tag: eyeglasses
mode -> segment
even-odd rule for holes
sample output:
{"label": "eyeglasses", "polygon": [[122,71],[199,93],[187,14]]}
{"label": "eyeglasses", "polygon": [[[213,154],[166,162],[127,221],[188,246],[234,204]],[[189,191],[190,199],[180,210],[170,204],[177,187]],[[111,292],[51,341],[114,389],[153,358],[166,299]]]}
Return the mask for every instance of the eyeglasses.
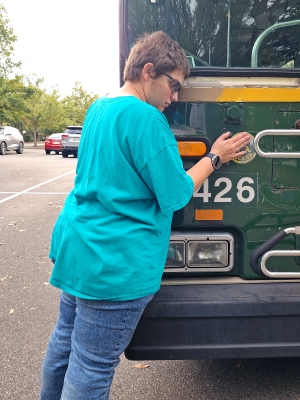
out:
{"label": "eyeglasses", "polygon": [[181,89],[181,85],[179,81],[178,80],[173,78],[169,75],[166,73],[162,73],[162,75],[164,75],[168,77],[172,82],[172,88],[171,93],[173,94],[177,93]]}

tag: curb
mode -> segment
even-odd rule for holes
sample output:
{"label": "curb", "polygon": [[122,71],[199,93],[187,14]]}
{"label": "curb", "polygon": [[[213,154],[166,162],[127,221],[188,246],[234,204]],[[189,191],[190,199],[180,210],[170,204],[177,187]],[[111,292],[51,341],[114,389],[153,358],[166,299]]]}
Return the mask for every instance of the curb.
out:
{"label": "curb", "polygon": [[24,148],[40,149],[44,149],[44,142],[37,142],[37,144],[38,145],[34,146],[33,142],[25,142],[24,144]]}

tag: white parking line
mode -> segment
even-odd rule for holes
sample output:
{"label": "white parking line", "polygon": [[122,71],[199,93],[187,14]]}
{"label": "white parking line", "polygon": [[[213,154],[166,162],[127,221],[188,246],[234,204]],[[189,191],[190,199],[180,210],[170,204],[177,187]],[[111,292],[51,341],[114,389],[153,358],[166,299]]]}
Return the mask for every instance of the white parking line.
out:
{"label": "white parking line", "polygon": [[18,192],[11,196],[5,198],[1,200],[0,199],[0,204],[4,202],[9,200],[26,193],[32,190],[40,187],[48,183],[61,178],[65,176],[75,172],[75,170],[73,170],[57,177],[41,183],[32,187],[29,188],[20,192]]}
{"label": "white parking line", "polygon": [[[31,195],[54,195],[52,194],[59,195],[66,195],[70,193],[70,191],[68,192],[27,192],[22,194]],[[20,192],[4,192],[0,191],[0,195],[3,194],[15,194]]]}

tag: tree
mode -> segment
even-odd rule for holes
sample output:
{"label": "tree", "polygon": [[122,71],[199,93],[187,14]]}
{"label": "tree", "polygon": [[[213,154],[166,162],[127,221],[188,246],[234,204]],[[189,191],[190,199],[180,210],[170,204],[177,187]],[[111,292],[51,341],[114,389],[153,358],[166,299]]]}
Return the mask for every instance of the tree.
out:
{"label": "tree", "polygon": [[34,146],[36,146],[37,133],[42,132],[48,134],[55,132],[61,132],[68,125],[82,125],[86,111],[90,105],[98,96],[86,92],[79,83],[76,83],[71,95],[61,100],[57,89],[53,89],[49,94],[44,87],[44,80],[33,74],[25,77],[16,75],[13,79],[9,79],[15,68],[21,67],[21,62],[15,62],[13,59],[14,44],[17,39],[10,25],[4,5],[0,3],[0,125],[5,124],[15,126],[21,131],[25,130],[32,133],[34,137]]}
{"label": "tree", "polygon": [[33,88],[34,92],[26,100],[26,111],[23,115],[23,120],[27,131],[33,133],[35,147],[37,144],[37,133],[42,132],[46,134],[50,134],[54,132],[62,132],[65,127],[68,123],[67,111],[62,101],[58,100],[60,96],[57,89],[53,89],[49,95],[44,87],[44,79],[36,77],[36,75],[32,75],[31,77],[26,77],[27,81],[28,87]]}
{"label": "tree", "polygon": [[59,101],[59,92],[55,89],[49,94],[45,93],[43,100],[43,117],[40,122],[39,131],[48,134],[55,132],[62,132],[68,123],[67,124],[66,112],[64,107],[61,101]]}
{"label": "tree", "polygon": [[66,119],[67,119],[67,125],[82,125],[83,123],[86,112],[89,107],[98,97],[98,95],[90,94],[85,91],[82,87],[80,83],[76,82],[71,95],[66,97],[62,101],[62,105],[64,106]]}
{"label": "tree", "polygon": [[22,77],[17,76],[13,79],[0,78],[0,125],[5,122],[6,123],[17,127],[21,130],[23,122],[23,118],[26,112],[26,101],[30,96],[34,94],[35,88],[31,85],[25,86],[23,80],[22,82]]}
{"label": "tree", "polygon": [[41,90],[42,89],[37,88],[36,93],[28,99],[26,103],[27,111],[26,115],[24,118],[26,126],[28,131],[33,131],[34,135],[34,146],[37,146],[37,133],[42,123],[44,109],[43,104],[45,95],[45,91]]}
{"label": "tree", "polygon": [[12,72],[14,68],[18,68],[21,66],[21,62],[17,62],[13,61],[14,52],[14,48],[13,46],[17,39],[16,35],[14,35],[12,26],[11,28],[8,22],[10,22],[7,16],[7,13],[3,5],[4,4],[0,4],[0,78],[7,77]]}

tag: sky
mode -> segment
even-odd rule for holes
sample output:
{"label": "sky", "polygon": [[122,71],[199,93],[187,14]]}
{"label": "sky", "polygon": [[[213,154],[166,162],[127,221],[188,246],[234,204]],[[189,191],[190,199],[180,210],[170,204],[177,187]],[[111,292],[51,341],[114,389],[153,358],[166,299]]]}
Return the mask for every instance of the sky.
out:
{"label": "sky", "polygon": [[40,78],[44,78],[46,89],[50,92],[52,88],[57,88],[62,97],[71,95],[75,82],[79,82],[88,93],[102,95],[119,88],[118,41],[118,0],[7,0],[0,0],[6,10],[10,25],[18,39],[14,46],[14,61],[22,61],[23,65],[18,74],[30,75],[34,74]]}

